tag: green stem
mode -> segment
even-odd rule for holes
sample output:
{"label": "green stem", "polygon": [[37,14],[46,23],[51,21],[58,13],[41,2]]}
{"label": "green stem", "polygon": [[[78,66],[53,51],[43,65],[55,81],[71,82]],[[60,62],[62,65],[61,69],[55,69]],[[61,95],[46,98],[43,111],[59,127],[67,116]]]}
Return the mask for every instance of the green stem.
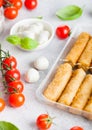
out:
{"label": "green stem", "polygon": [[4,0],[4,2],[7,3],[3,6],[5,7],[9,7],[14,5],[8,0]]}
{"label": "green stem", "polygon": [[5,88],[7,87],[4,77],[4,69],[2,67],[2,53],[3,51],[5,55],[5,52],[3,50],[2,52],[1,45],[0,43],[0,70],[2,74],[2,82]]}

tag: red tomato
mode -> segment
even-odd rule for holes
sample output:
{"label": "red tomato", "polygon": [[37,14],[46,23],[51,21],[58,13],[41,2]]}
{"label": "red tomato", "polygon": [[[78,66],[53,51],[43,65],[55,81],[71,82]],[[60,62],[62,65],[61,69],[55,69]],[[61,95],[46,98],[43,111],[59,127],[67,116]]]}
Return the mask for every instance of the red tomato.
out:
{"label": "red tomato", "polygon": [[0,112],[3,111],[6,105],[5,101],[3,100],[5,99],[0,98]]}
{"label": "red tomato", "polygon": [[11,69],[13,70],[9,70],[5,72],[5,79],[7,83],[17,80],[20,80],[20,72],[16,69]]}
{"label": "red tomato", "polygon": [[25,7],[30,10],[34,9],[35,7],[36,9],[38,2],[37,4],[37,0],[25,0],[24,3]]}
{"label": "red tomato", "polygon": [[15,94],[10,94],[9,97],[9,104],[13,107],[19,107],[23,105],[25,101],[25,98],[23,94],[21,93],[13,93]]}
{"label": "red tomato", "polygon": [[83,128],[78,126],[75,126],[70,129],[71,130],[85,130]]}
{"label": "red tomato", "polygon": [[13,93],[17,93],[15,92],[19,93],[23,92],[24,88],[24,87],[23,83],[19,80],[14,80],[16,81],[13,81],[9,83],[8,84],[8,92]]}
{"label": "red tomato", "polygon": [[8,7],[4,9],[4,16],[9,19],[11,19],[11,20],[16,18],[18,14],[18,11],[16,7],[12,6],[10,7]]}
{"label": "red tomato", "polygon": [[2,6],[3,2],[3,0],[0,0],[0,8]]}
{"label": "red tomato", "polygon": [[63,39],[67,38],[70,34],[70,28],[66,25],[62,26],[60,26],[56,28],[56,34],[58,38]]}
{"label": "red tomato", "polygon": [[42,114],[40,115],[39,115],[36,121],[36,124],[39,129],[46,129],[46,130],[51,127],[52,123],[52,118],[47,114]]}
{"label": "red tomato", "polygon": [[7,70],[11,69],[16,68],[17,64],[17,62],[15,58],[16,57],[11,56],[10,57],[6,57],[2,62],[3,68]]}
{"label": "red tomato", "polygon": [[22,0],[10,0],[8,1],[14,5],[12,6],[14,6],[19,10],[22,6]]}

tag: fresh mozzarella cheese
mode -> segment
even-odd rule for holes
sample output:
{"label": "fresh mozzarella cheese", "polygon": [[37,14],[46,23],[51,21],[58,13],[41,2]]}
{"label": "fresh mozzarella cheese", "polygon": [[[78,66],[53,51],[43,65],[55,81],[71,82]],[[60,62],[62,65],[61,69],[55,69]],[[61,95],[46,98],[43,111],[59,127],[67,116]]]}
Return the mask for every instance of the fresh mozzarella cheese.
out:
{"label": "fresh mozzarella cheese", "polygon": [[43,56],[42,56],[38,58],[34,61],[34,67],[38,69],[39,70],[44,70],[48,68],[49,64],[49,62],[47,58]]}
{"label": "fresh mozzarella cheese", "polygon": [[37,34],[38,34],[42,31],[44,27],[43,28],[43,24],[39,23],[34,23],[30,25],[29,30],[32,31],[33,31]]}
{"label": "fresh mozzarella cheese", "polygon": [[25,74],[25,80],[30,83],[33,83],[38,81],[40,77],[39,73],[36,69],[32,68],[30,68]]}
{"label": "fresh mozzarella cheese", "polygon": [[28,37],[33,39],[37,41],[38,41],[39,44],[42,44],[46,42],[46,40],[47,42],[50,37],[50,33],[48,29],[47,31],[47,29],[44,24],[43,24],[40,22],[36,23],[31,23],[30,25],[30,23],[27,25],[23,25],[19,26],[17,30],[16,31],[16,35],[20,36],[21,37]]}
{"label": "fresh mozzarella cheese", "polygon": [[40,43],[38,44],[42,44],[46,42],[47,41],[48,41],[50,34],[48,31],[43,30],[42,32],[41,30],[41,32],[37,38],[37,41]]}

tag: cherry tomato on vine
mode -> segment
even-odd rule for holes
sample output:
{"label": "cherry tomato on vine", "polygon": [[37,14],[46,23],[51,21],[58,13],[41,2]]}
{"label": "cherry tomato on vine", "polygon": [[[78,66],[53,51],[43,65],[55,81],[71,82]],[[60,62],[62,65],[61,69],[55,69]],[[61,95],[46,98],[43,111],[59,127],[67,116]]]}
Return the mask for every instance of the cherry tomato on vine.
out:
{"label": "cherry tomato on vine", "polygon": [[19,93],[23,92],[24,88],[24,87],[23,83],[19,80],[14,80],[16,81],[13,81],[9,83],[8,84],[8,92],[13,93]]}
{"label": "cherry tomato on vine", "polygon": [[47,114],[41,114],[41,116],[40,114],[36,120],[36,124],[39,129],[45,129],[46,130],[51,127],[52,123],[52,118]]}
{"label": "cherry tomato on vine", "polygon": [[9,0],[10,3],[14,5],[13,6],[17,8],[18,10],[21,9],[22,5],[22,0]]}
{"label": "cherry tomato on vine", "polygon": [[30,10],[32,10],[36,8],[38,3],[37,0],[25,0],[24,3],[25,7]]}
{"label": "cherry tomato on vine", "polygon": [[9,19],[11,19],[11,20],[16,18],[18,14],[18,9],[16,7],[12,6],[10,7],[6,7],[4,10],[4,16]]}
{"label": "cherry tomato on vine", "polygon": [[3,111],[6,105],[6,104],[3,98],[0,98],[0,112]]}
{"label": "cherry tomato on vine", "polygon": [[25,96],[21,93],[13,93],[15,94],[10,94],[9,97],[9,104],[13,107],[19,107],[23,105],[25,101]]}
{"label": "cherry tomato on vine", "polygon": [[75,126],[70,129],[71,130],[85,130],[83,128],[78,126]]}
{"label": "cherry tomato on vine", "polygon": [[3,4],[3,0],[0,0],[0,8]]}
{"label": "cherry tomato on vine", "polygon": [[16,58],[12,56],[8,56],[10,57],[6,57],[2,62],[3,69],[9,70],[10,69],[16,68],[17,64]]}
{"label": "cherry tomato on vine", "polygon": [[56,34],[58,38],[63,39],[67,38],[70,34],[70,28],[66,25],[62,26],[60,26],[56,28]]}
{"label": "cherry tomato on vine", "polygon": [[17,80],[20,80],[20,74],[19,70],[15,69],[11,69],[13,70],[9,70],[5,72],[5,79],[7,83]]}

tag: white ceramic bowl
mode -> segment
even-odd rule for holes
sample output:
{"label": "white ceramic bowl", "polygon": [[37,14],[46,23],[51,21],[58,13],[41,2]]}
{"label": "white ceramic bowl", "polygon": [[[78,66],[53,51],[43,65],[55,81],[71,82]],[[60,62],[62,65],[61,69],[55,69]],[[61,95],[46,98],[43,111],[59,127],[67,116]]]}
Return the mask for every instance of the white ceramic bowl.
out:
{"label": "white ceramic bowl", "polygon": [[50,35],[47,41],[46,40],[43,44],[39,44],[35,49],[30,49],[32,50],[21,48],[18,44],[18,47],[26,51],[33,51],[42,49],[46,47],[51,41],[54,35],[54,30],[51,24],[44,20],[35,18],[31,18],[29,19],[25,19],[18,22],[14,25],[12,27],[10,31],[10,35],[12,35],[16,34],[17,29],[21,26],[30,24],[39,23],[40,23],[44,26],[45,30],[47,30],[48,31]]}

